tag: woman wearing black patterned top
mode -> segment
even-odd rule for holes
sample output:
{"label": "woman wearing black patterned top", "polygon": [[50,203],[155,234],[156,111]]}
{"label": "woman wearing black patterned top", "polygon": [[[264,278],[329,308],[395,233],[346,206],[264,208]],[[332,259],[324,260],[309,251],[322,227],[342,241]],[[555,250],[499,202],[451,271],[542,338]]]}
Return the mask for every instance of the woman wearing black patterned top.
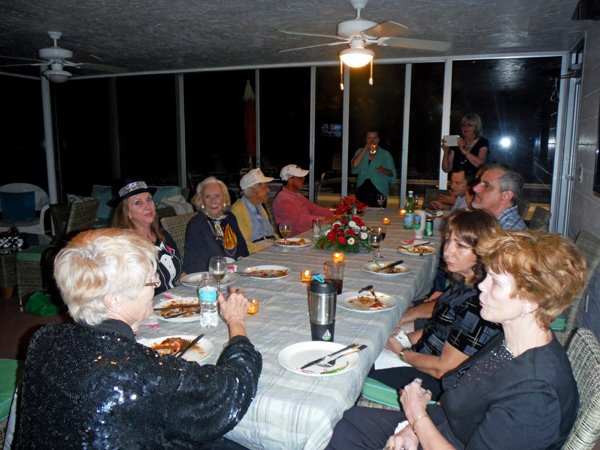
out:
{"label": "woman wearing black patterned top", "polygon": [[441,147],[443,151],[442,166],[442,170],[447,173],[452,172],[459,172],[464,170],[466,174],[475,175],[481,165],[485,164],[489,150],[489,141],[482,137],[482,122],[480,118],[477,114],[467,114],[461,121],[461,131],[462,137],[458,138],[458,147],[448,147],[443,139]]}
{"label": "woman wearing black patterned top", "polygon": [[[478,351],[494,336],[500,332],[499,325],[483,320],[479,314],[480,308],[476,284],[482,281],[485,276],[481,260],[473,250],[481,238],[491,235],[494,230],[499,229],[499,223],[491,214],[484,210],[461,211],[449,220],[448,232],[449,236],[444,249],[444,257],[454,282],[436,302],[428,302],[407,310],[403,316],[394,334],[390,338],[386,347],[412,366],[371,371],[368,376],[398,390],[417,377],[423,379],[423,386],[432,391],[435,399],[441,394],[440,379],[447,371],[456,367]],[[403,348],[395,336],[408,322],[419,318],[429,318],[423,329],[408,334],[413,347]]]}

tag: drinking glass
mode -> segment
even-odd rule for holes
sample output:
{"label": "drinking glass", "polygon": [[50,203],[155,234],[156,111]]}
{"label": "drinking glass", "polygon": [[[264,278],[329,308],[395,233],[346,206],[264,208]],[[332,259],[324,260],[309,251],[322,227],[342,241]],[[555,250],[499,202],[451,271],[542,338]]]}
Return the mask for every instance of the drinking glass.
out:
{"label": "drinking glass", "polygon": [[378,250],[381,244],[382,240],[382,235],[375,230],[376,229],[371,229],[371,231],[368,240],[369,245],[373,248],[373,260],[375,261],[379,259],[380,259],[379,253]]}
{"label": "drinking glass", "polygon": [[291,224],[281,223],[279,225],[279,230],[281,234],[284,238],[284,252],[288,252],[287,243],[287,238],[291,232]]}
{"label": "drinking glass", "polygon": [[[383,243],[386,237],[386,226],[376,226],[371,229],[376,231],[375,232],[381,235],[381,244]],[[384,255],[383,257],[378,250],[377,255],[378,253],[378,259],[384,259]]]}
{"label": "drinking glass", "polygon": [[377,197],[377,202],[380,208],[380,212],[383,212],[383,207],[385,203],[386,199],[386,198],[383,194],[379,194]]}
{"label": "drinking glass", "polygon": [[217,281],[218,286],[217,290],[220,291],[220,284],[221,280],[225,277],[227,269],[227,261],[225,257],[212,257],[209,264],[209,272],[212,277]]}

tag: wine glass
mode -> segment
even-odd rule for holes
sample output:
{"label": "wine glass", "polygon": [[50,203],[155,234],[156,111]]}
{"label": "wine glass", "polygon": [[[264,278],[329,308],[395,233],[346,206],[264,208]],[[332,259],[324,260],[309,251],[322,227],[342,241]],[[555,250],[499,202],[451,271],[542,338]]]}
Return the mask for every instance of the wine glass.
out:
{"label": "wine glass", "polygon": [[383,212],[383,207],[385,203],[386,199],[385,195],[381,194],[380,193],[377,197],[377,202],[380,208],[380,212]]}
{"label": "wine glass", "polygon": [[383,239],[381,234],[377,232],[378,231],[375,228],[371,229],[370,234],[368,240],[369,245],[373,248],[373,260],[375,261],[379,259],[380,259],[379,253],[378,250],[380,246]]}
{"label": "wine glass", "polygon": [[220,284],[221,280],[225,277],[227,269],[227,261],[225,257],[212,257],[209,264],[209,272],[212,277],[217,281],[218,286],[217,290],[220,291]]}
{"label": "wine glass", "polygon": [[284,252],[288,252],[287,245],[287,238],[291,232],[292,228],[290,224],[284,223],[280,223],[279,226],[279,230],[281,234],[284,238]]}
{"label": "wine glass", "polygon": [[[386,226],[376,226],[371,229],[376,231],[374,232],[381,235],[381,244],[383,244],[384,239],[385,241],[386,233]],[[378,249],[377,256],[378,254],[378,259],[384,259],[384,258],[380,253]]]}

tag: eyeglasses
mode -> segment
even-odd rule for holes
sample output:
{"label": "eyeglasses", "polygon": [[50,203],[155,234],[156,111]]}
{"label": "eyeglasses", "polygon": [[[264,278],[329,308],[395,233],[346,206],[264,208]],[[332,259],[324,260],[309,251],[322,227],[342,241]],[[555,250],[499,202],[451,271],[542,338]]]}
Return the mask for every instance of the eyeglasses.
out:
{"label": "eyeglasses", "polygon": [[144,286],[148,286],[156,288],[155,289],[161,286],[161,281],[158,273],[155,273],[152,277],[150,283],[145,283]]}

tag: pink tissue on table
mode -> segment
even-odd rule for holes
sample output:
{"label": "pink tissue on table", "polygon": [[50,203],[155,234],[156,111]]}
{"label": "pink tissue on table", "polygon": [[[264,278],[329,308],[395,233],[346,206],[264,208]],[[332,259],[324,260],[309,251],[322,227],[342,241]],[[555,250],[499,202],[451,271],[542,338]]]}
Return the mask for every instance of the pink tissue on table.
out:
{"label": "pink tissue on table", "polygon": [[406,241],[408,240],[406,240],[401,241],[405,244],[412,245],[414,243],[415,239],[414,237],[413,239]]}
{"label": "pink tissue on table", "polygon": [[229,268],[228,269],[229,273],[235,273],[237,269],[236,265],[231,265],[227,267]]}
{"label": "pink tissue on table", "polygon": [[166,299],[169,300],[175,299],[174,298],[173,296],[168,294],[164,294]]}

